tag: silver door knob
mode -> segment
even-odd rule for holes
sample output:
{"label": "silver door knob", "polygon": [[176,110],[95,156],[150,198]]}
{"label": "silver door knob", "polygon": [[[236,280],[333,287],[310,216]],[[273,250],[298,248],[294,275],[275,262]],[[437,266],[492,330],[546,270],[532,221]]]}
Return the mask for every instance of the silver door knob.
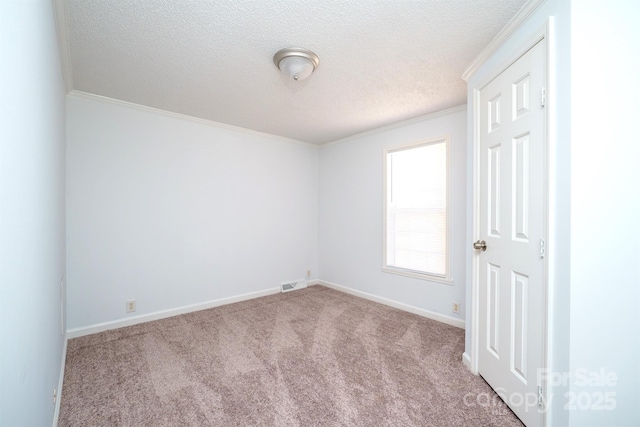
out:
{"label": "silver door knob", "polygon": [[477,250],[479,250],[486,251],[487,247],[487,245],[485,241],[483,240],[481,241],[479,240],[473,243],[473,248]]}

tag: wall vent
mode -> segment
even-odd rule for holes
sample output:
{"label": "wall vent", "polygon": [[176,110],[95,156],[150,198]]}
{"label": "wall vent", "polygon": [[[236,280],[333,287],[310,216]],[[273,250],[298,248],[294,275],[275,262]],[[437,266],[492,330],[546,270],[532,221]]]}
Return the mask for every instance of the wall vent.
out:
{"label": "wall vent", "polygon": [[291,291],[298,289],[306,288],[307,284],[305,280],[303,279],[298,279],[297,281],[293,281],[281,282],[281,292],[283,293]]}

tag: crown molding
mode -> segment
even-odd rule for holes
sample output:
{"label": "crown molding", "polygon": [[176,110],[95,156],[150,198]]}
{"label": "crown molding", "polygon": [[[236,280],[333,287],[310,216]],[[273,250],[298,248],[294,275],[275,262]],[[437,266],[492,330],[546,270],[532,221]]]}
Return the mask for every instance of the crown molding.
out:
{"label": "crown molding", "polygon": [[222,123],[161,109],[103,96],[76,90],[72,90],[68,96],[86,99],[114,105],[117,105],[142,111],[158,114],[170,117],[202,124],[209,126],[257,136],[274,140],[317,148],[320,145],[293,139],[281,136],[253,130],[237,126]]}
{"label": "crown molding", "polygon": [[86,99],[135,109],[198,123],[210,126],[277,140],[316,148],[323,146],[331,145],[362,137],[387,131],[396,128],[462,111],[466,111],[467,105],[465,104],[436,112],[427,114],[403,121],[377,128],[327,143],[317,144],[293,139],[281,136],[253,130],[237,126],[226,124],[179,113],[169,111],[104,96],[76,90],[71,90],[68,94],[68,96]]}
{"label": "crown molding", "polygon": [[66,19],[66,10],[64,0],[52,0],[52,4],[56,29],[59,54],[63,78],[66,91],[67,94],[71,92],[73,88],[73,83],[70,58],[70,49]]}
{"label": "crown molding", "polygon": [[377,128],[356,134],[330,142],[320,144],[320,146],[327,146],[349,141],[354,139],[372,135],[388,131],[395,128],[407,126],[416,123],[437,118],[443,116],[455,113],[461,111],[466,111],[467,107],[466,103],[458,106],[423,115]]}
{"label": "crown molding", "polygon": [[496,52],[529,17],[536,9],[546,1],[544,0],[530,0],[522,6],[520,10],[481,52],[471,63],[461,76],[467,82],[471,77],[485,62],[488,58]]}

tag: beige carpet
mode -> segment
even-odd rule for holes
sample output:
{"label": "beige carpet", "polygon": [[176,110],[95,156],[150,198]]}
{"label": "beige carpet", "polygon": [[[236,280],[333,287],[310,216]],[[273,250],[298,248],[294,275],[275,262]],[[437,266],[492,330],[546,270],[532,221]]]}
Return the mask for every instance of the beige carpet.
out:
{"label": "beige carpet", "polygon": [[[482,379],[469,373],[461,363],[464,341],[463,330],[320,286],[269,296],[70,340],[68,344],[59,426],[367,426],[521,426],[517,418],[497,399]],[[489,400],[493,404],[476,404]]]}

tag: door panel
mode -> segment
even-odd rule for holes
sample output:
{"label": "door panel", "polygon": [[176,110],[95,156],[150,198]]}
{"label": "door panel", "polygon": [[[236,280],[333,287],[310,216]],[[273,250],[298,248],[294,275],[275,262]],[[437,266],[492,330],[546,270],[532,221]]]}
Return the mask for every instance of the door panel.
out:
{"label": "door panel", "polygon": [[538,370],[543,367],[545,302],[544,260],[540,252],[540,241],[545,238],[544,182],[545,164],[545,119],[544,108],[538,101],[544,85],[545,66],[544,45],[541,41],[480,91],[479,197],[479,240],[486,240],[487,250],[477,253],[479,258],[479,326],[478,371],[528,427],[541,426],[543,419],[538,402]]}
{"label": "door panel", "polygon": [[488,293],[487,298],[488,304],[486,316],[488,317],[487,326],[487,349],[496,359],[500,358],[499,342],[500,320],[500,293],[501,287],[499,286],[500,272],[500,267],[490,264],[489,264],[487,269],[488,277]]}

